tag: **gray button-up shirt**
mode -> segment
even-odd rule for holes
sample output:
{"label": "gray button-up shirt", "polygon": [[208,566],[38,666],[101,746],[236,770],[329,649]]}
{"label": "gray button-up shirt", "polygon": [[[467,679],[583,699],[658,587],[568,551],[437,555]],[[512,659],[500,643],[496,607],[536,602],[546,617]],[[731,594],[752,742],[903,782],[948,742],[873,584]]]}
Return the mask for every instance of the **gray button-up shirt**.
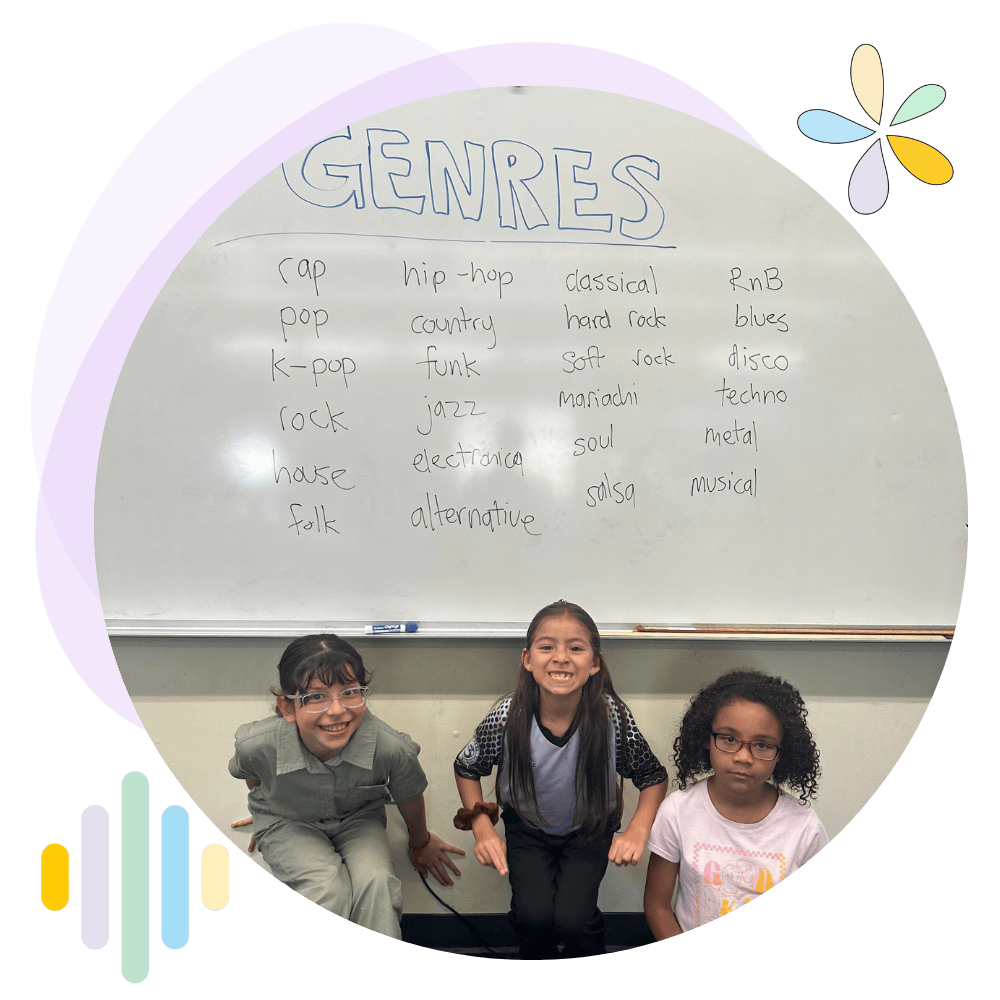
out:
{"label": "gray button-up shirt", "polygon": [[247,795],[256,834],[280,819],[323,824],[330,820],[342,820],[363,810],[381,816],[384,824],[386,801],[408,802],[422,794],[428,781],[417,759],[420,748],[409,736],[388,726],[368,711],[343,752],[323,762],[303,747],[296,725],[277,715],[241,726],[235,734],[235,753],[228,766],[233,777],[260,782]]}

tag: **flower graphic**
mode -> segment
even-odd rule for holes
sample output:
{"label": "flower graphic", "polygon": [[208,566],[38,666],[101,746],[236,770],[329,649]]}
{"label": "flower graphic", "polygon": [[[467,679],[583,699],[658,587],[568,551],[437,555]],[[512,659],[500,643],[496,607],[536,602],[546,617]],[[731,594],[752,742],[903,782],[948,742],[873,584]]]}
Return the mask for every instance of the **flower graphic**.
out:
{"label": "flower graphic", "polygon": [[[859,214],[868,215],[879,211],[888,198],[889,184],[881,138],[877,138],[856,163],[848,184],[848,196],[851,207]],[[939,150],[917,139],[899,135],[885,134],[888,144],[903,167],[916,178],[928,184],[941,185],[951,180],[954,172],[951,162]],[[881,124],[884,80],[881,59],[873,45],[863,44],[855,50],[851,63],[851,81],[856,98],[864,111],[876,125]],[[874,130],[828,110],[812,109],[801,114],[797,121],[798,128],[807,138],[826,143],[847,143],[861,140],[875,134]],[[935,84],[926,84],[916,89],[901,105],[890,124],[891,128],[929,113],[942,104],[946,96],[943,88]]]}

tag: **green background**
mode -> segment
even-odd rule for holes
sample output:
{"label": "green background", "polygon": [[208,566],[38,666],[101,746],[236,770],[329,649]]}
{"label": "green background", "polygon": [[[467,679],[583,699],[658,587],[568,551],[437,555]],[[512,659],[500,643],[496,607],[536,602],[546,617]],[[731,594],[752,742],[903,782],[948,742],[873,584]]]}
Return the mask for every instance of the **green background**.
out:
{"label": "green background", "polygon": [[[923,997],[977,979],[988,963],[986,912],[994,912],[992,796],[985,736],[997,731],[991,629],[994,592],[990,554],[996,531],[989,514],[975,526],[959,632],[932,706],[901,762],[857,820],[801,874],[738,915],[672,942],[594,961],[504,966],[392,944],[327,917],[265,876],[233,850],[232,903],[220,914],[201,909],[194,874],[191,943],[181,952],[168,952],[157,940],[155,883],[151,976],[144,986],[130,987],[119,977],[116,862],[112,853],[111,944],[91,954],[79,943],[79,871],[73,871],[73,901],[61,914],[47,913],[38,902],[38,852],[52,840],[78,853],[80,811],[93,802],[108,806],[116,852],[119,782],[126,770],[141,770],[150,777],[154,828],[165,805],[181,802],[192,812],[192,853],[218,837],[157,756],[146,736],[99,703],[72,670],[49,628],[35,582],[32,531],[37,488],[28,435],[30,372],[48,298],[77,231],[107,181],[135,144],[179,98],[225,62],[271,37],[312,24],[360,20],[397,28],[444,51],[504,41],[557,41],[608,49],[654,65],[698,89],[732,114],[769,152],[819,191],[853,223],[900,283],[933,343],[955,402],[973,497],[993,510],[995,321],[991,321],[994,195],[992,84],[985,40],[994,34],[963,2],[925,10],[918,4],[716,4],[699,8],[648,3],[549,7],[536,3],[409,5],[300,2],[280,13],[270,5],[179,1],[170,4],[104,3],[26,8],[6,16],[5,109],[9,126],[5,161],[7,316],[4,418],[9,431],[4,504],[9,534],[6,661],[14,731],[7,753],[7,891],[8,983],[44,995],[142,989],[146,995],[377,990],[396,994],[482,996],[499,989],[546,993],[554,988],[590,993],[688,990],[738,996],[889,991]],[[892,190],[885,209],[865,219],[847,204],[847,179],[864,146],[824,146],[802,137],[794,121],[807,108],[827,108],[861,120],[849,83],[850,54],[864,41],[878,46],[885,69],[888,113],[921,83],[940,83],[949,94],[943,107],[905,129],[942,150],[955,166],[955,179],[942,189],[924,186],[888,156]],[[40,706],[38,690],[58,691],[57,709]]]}

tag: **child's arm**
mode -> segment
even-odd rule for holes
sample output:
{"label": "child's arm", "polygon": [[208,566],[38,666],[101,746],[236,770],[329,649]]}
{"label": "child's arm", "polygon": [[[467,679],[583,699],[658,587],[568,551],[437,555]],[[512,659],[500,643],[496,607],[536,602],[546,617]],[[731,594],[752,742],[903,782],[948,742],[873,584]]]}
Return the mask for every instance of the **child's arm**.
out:
{"label": "child's arm", "polygon": [[[472,828],[475,838],[474,854],[479,862],[485,866],[494,867],[500,875],[506,875],[508,871],[505,846],[488,815],[481,813],[472,818]],[[456,781],[463,807],[470,810],[478,803],[484,803],[481,781],[456,775]]]}
{"label": "child's arm", "polygon": [[647,922],[656,940],[660,940],[677,935],[682,932],[671,907],[672,899],[680,862],[669,861],[654,853],[651,853],[648,867],[644,893],[644,911]]}
{"label": "child's arm", "polygon": [[609,853],[609,860],[618,866],[638,864],[643,855],[648,837],[660,805],[664,799],[668,782],[664,781],[641,790],[636,810],[626,830],[613,840]]}
{"label": "child's arm", "polygon": [[[248,816],[231,823],[231,828],[239,828],[253,823],[253,816]],[[256,843],[255,836],[252,832],[248,848],[248,853],[252,854],[256,848]],[[248,790],[255,787],[261,782],[254,780],[246,779]]]}
{"label": "child's arm", "polygon": [[464,850],[447,844],[427,829],[426,823],[424,797],[421,795],[406,802],[397,802],[397,807],[406,824],[409,834],[410,860],[419,873],[425,876],[429,870],[441,885],[453,885],[453,881],[448,874],[446,869],[450,869],[458,876],[461,872],[445,852],[449,852],[464,856]]}

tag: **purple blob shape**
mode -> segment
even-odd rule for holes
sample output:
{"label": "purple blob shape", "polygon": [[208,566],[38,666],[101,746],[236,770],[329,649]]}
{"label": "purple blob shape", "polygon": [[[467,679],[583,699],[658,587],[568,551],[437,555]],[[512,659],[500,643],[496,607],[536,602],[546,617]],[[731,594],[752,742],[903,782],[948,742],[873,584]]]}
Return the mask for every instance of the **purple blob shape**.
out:
{"label": "purple blob shape", "polygon": [[[86,303],[96,315],[105,315],[108,290],[121,288],[121,272],[108,267],[106,247],[153,246],[94,335],[85,322],[60,333],[51,308],[40,340],[34,410],[36,434],[44,412],[60,412],[44,459],[36,529],[37,562],[42,596],[55,633],[77,672],[100,699],[126,720],[141,725],[115,664],[100,605],[93,542],[93,495],[102,432],[113,389],[132,340],[152,302],[180,259],[218,215],[263,175],[321,135],[384,110],[427,97],[480,87],[509,86],[566,86],[616,93],[667,106],[702,120],[760,148],[743,128],[705,96],[665,73],[629,58],[595,49],[548,43],[494,45],[411,61],[416,50],[427,52],[427,46],[395,31],[359,25],[325,26],[301,30],[266,43],[228,64],[203,82],[157,123],[112,179],[83,228],[57,284],[52,303],[66,300],[69,286],[78,311]],[[266,88],[267,105],[295,107],[302,88],[302,66],[327,63],[334,38],[385,63],[387,50],[404,64],[343,91],[274,133],[251,106]],[[178,174],[195,173],[204,191],[171,226],[177,207],[158,212],[149,192],[168,191]],[[68,356],[78,356],[81,337],[94,337],[64,400],[61,387],[37,376],[54,359],[62,360],[60,341],[75,342]],[[232,124],[232,148],[214,149],[207,163],[198,145],[224,119]],[[244,95],[249,106],[234,108],[234,95]]]}
{"label": "purple blob shape", "polygon": [[889,182],[881,147],[881,142],[879,138],[860,158],[851,175],[848,187],[848,195],[851,206],[858,214],[867,215],[877,212],[886,202],[889,191]]}

